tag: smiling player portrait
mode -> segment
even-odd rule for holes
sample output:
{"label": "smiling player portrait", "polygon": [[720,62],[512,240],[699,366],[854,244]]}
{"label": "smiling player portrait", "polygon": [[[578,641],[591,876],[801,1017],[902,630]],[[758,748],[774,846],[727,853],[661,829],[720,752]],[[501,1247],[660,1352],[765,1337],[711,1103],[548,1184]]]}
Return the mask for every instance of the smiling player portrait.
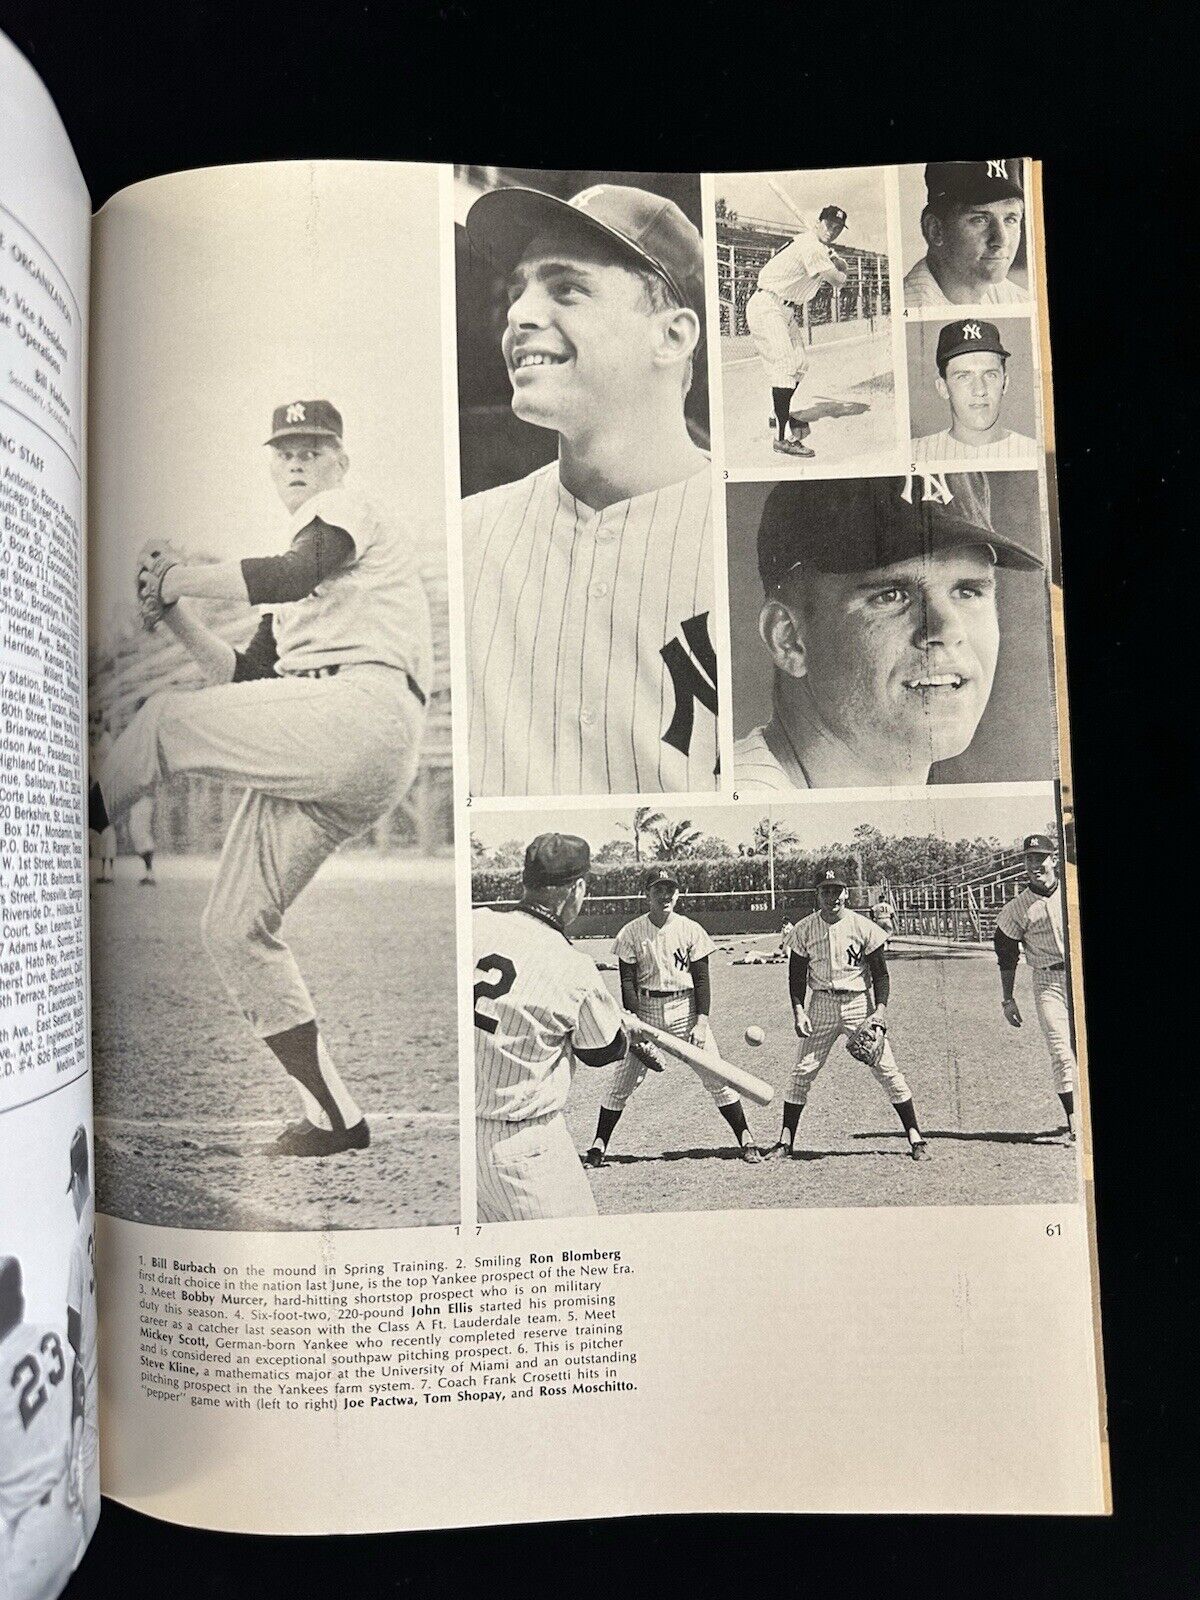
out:
{"label": "smiling player portrait", "polygon": [[464,573],[470,691],[471,793],[489,796],[713,790],[717,782],[717,668],[713,626],[712,487],[702,366],[703,269],[697,181],[644,175],[537,174],[538,187],[490,170],[460,172],[459,341]]}

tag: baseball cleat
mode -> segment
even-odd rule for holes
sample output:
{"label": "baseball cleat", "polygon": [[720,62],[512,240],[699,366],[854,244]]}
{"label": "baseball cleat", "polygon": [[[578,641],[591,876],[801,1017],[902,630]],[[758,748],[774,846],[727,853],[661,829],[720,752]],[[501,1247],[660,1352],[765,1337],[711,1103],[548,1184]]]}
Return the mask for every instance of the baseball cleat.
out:
{"label": "baseball cleat", "polygon": [[795,457],[811,458],[815,456],[815,451],[797,439],[775,440],[773,446],[776,452]]}
{"label": "baseball cleat", "polygon": [[785,1141],[780,1140],[760,1153],[760,1159],[764,1161],[789,1158],[793,1153],[793,1147]]}
{"label": "baseball cleat", "polygon": [[749,1143],[740,1147],[741,1159],[748,1164],[759,1164],[764,1159],[763,1154],[756,1145]]}
{"label": "baseball cleat", "polygon": [[604,1150],[596,1145],[588,1150],[582,1158],[583,1165],[588,1168],[597,1170],[603,1168],[607,1165]]}
{"label": "baseball cleat", "polygon": [[922,1161],[930,1159],[930,1154],[927,1143],[922,1137],[910,1142],[910,1156],[915,1161]]}
{"label": "baseball cleat", "polygon": [[307,1121],[303,1121],[290,1125],[268,1148],[268,1153],[275,1156],[320,1157],[368,1147],[370,1140],[369,1126],[364,1118],[350,1128],[334,1129],[323,1129]]}

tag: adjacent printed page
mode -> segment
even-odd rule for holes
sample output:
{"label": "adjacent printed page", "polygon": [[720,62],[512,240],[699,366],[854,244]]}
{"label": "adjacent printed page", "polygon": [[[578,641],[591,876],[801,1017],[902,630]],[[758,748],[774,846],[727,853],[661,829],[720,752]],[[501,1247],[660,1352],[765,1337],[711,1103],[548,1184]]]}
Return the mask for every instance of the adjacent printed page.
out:
{"label": "adjacent printed page", "polygon": [[45,89],[19,53],[0,35],[0,1592],[17,1600],[59,1591],[92,1534],[100,1510],[90,1080],[87,1043],[88,985],[84,826],[84,465],[90,203],[73,151]]}
{"label": "adjacent printed page", "polygon": [[1036,166],[1013,158],[851,171],[732,176],[307,164],[192,173],[127,190],[96,219],[93,386],[96,570],[91,589],[92,803],[111,834],[93,869],[97,1146],[105,1257],[105,1490],[164,1517],[247,1531],[346,1531],[678,1510],[1100,1512],[1107,1497],[1090,1241],[1082,1028],[1062,882],[1069,853],[1051,612],[1058,562],[1046,477],[1047,399]]}

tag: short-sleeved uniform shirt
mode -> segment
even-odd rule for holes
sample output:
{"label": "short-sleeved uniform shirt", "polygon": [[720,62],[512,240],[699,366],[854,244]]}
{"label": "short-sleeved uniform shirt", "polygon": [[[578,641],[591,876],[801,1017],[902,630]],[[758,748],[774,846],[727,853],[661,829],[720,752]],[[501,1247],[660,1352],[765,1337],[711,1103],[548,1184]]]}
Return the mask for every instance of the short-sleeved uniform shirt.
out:
{"label": "short-sleeved uniform shirt", "polygon": [[868,957],[885,946],[887,941],[883,931],[871,920],[852,910],[845,910],[837,922],[830,924],[816,911],[796,924],[783,947],[809,959],[809,986],[813,991],[866,992],[869,987]]}
{"label": "short-sleeved uniform shirt", "polygon": [[1041,895],[1028,886],[1003,907],[997,918],[996,928],[1009,938],[1022,944],[1027,964],[1036,970],[1064,964],[1063,904],[1060,884],[1050,895]]}
{"label": "short-sleeved uniform shirt", "polygon": [[97,1371],[97,1319],[94,1256],[95,1212],[94,1196],[89,1195],[80,1214],[70,1258],[67,1302],[68,1308],[78,1312],[81,1324],[80,1358],[89,1389],[93,1388]]}
{"label": "short-sleeved uniform shirt", "polygon": [[703,927],[696,921],[674,912],[661,927],[657,927],[648,913],[626,924],[619,932],[612,948],[619,961],[636,965],[638,988],[672,993],[690,990],[695,986],[691,971],[692,962],[708,957],[715,949],[715,945]]}
{"label": "short-sleeved uniform shirt", "polygon": [[785,793],[798,788],[805,789],[810,787],[807,777],[796,760],[778,724],[773,720],[756,728],[735,742],[733,751],[734,787],[740,793]]}
{"label": "short-sleeved uniform shirt", "polygon": [[71,1352],[64,1335],[52,1327],[21,1322],[0,1341],[0,1517],[10,1524],[57,1485],[68,1468],[72,1425]]}
{"label": "short-sleeved uniform shirt", "polygon": [[[936,280],[925,256],[917,262],[904,278],[905,303],[909,307],[952,305]],[[1029,297],[1028,290],[1006,279],[997,284],[990,285],[980,293],[974,304],[1027,304]]]}
{"label": "short-sleeved uniform shirt", "polygon": [[717,760],[717,667],[711,619],[714,599],[711,468],[706,460],[700,470],[677,482],[594,511],[562,486],[556,461],[521,479],[468,498],[462,506],[470,690],[470,778],[472,793],[486,795],[659,792],[715,789]]}
{"label": "short-sleeved uniform shirt", "polygon": [[760,268],[757,282],[758,288],[766,290],[795,305],[802,305],[814,296],[825,282],[832,282],[839,273],[834,266],[830,249],[811,232],[802,232]]}
{"label": "short-sleeved uniform shirt", "polygon": [[271,606],[277,653],[276,669],[281,676],[333,665],[379,664],[407,672],[425,692],[429,692],[433,657],[430,613],[413,542],[396,521],[355,492],[340,485],[309,498],[289,519],[289,536],[293,540],[316,519],[344,530],[354,541],[354,554],[349,564],[320,581],[313,593],[298,601]]}
{"label": "short-sleeved uniform shirt", "polygon": [[476,1114],[482,1118],[517,1122],[563,1110],[571,1086],[574,1048],[597,1050],[613,1042],[622,1024],[622,1012],[592,960],[574,947],[552,917],[525,909],[502,911],[480,907],[473,912],[475,1085]]}

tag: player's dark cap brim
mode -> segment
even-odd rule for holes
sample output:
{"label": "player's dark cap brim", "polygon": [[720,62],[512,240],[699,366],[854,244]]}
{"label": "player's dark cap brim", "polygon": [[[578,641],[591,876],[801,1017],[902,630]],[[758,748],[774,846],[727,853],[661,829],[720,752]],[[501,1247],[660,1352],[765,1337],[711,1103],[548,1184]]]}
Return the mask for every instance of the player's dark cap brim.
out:
{"label": "player's dark cap brim", "polygon": [[[695,286],[687,284],[668,266],[627,233],[578,206],[541,191],[517,186],[487,191],[474,202],[466,216],[466,230],[472,246],[506,276],[514,271],[530,243],[539,235],[555,227],[576,230],[583,239],[603,240],[641,267],[652,271],[666,282],[683,305],[695,305]],[[663,211],[674,204],[664,197],[653,197],[660,200]]]}
{"label": "player's dark cap brim", "polygon": [[990,490],[984,473],[943,474],[941,492],[949,491],[949,499],[925,498],[920,473],[907,478],[784,480],[774,486],[764,504],[757,541],[760,574],[768,591],[801,566],[828,573],[868,572],[937,551],[976,546],[988,549],[996,566],[1014,570],[1039,570],[1045,565],[1040,553],[993,525],[990,512]]}

